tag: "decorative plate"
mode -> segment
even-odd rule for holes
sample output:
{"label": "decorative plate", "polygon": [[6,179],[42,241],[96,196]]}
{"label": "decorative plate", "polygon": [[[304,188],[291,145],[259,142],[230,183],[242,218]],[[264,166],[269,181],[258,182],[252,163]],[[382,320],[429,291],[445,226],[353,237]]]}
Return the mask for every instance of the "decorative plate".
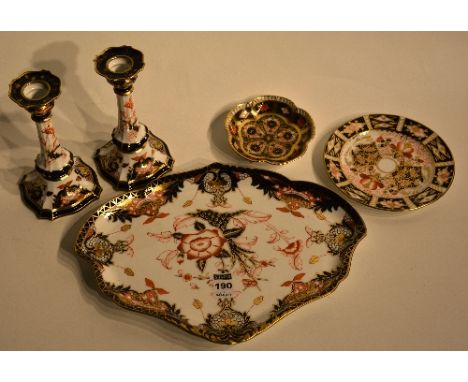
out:
{"label": "decorative plate", "polygon": [[354,249],[367,232],[360,216],[348,203],[324,187],[308,182],[293,181],[273,172],[227,166],[216,163],[202,169],[164,177],[144,189],[127,193],[113,199],[98,209],[83,226],[76,241],[76,252],[92,263],[100,289],[122,307],[154,316],[170,322],[191,333],[214,342],[232,344],[249,339],[299,307],[332,292],[348,274]]}
{"label": "decorative plate", "polygon": [[434,132],[427,127],[413,120],[395,115],[372,114],[359,117],[344,124],[333,133],[326,144],[324,156],[328,174],[339,189],[352,199],[370,207],[391,211],[412,210],[425,206],[435,201],[445,194],[454,179],[454,159],[446,143]]}
{"label": "decorative plate", "polygon": [[246,103],[240,104],[233,108],[226,116],[225,125],[230,146],[240,155],[249,160],[263,162],[276,165],[286,163],[296,159],[305,153],[308,143],[314,135],[314,127],[313,120],[307,112],[296,107],[294,103],[288,99],[277,96],[260,96]]}

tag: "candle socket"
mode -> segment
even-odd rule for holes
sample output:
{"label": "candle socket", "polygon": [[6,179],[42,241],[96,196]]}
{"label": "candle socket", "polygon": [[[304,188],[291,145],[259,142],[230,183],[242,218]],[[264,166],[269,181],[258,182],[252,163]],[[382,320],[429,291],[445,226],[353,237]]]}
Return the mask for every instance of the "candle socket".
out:
{"label": "candle socket", "polygon": [[166,144],[149,130],[147,126],[139,121],[135,109],[135,104],[133,98],[133,86],[138,74],[144,68],[143,53],[129,46],[110,47],[95,59],[96,70],[98,74],[106,78],[108,82],[112,85],[117,98],[118,112],[118,123],[112,132],[112,139],[96,151],[95,160],[103,176],[117,189],[130,190],[143,186],[159,177],[172,169],[174,161]]}
{"label": "candle socket", "polygon": [[78,157],[73,155],[70,151],[60,145],[52,121],[52,109],[54,105],[54,100],[60,95],[60,79],[47,70],[26,72],[11,82],[8,96],[21,107],[27,110],[36,124],[40,147],[40,151],[35,161],[35,169],[23,176],[19,184],[23,200],[31,207],[38,217],[50,220],[79,211],[94,200],[98,199],[101,191],[96,175],[92,169]]}

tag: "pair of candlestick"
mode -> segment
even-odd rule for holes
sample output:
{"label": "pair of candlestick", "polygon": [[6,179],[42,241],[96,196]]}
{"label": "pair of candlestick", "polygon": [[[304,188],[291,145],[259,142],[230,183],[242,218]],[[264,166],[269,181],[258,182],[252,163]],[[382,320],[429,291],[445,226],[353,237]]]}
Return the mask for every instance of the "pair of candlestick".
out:
{"label": "pair of candlestick", "polygon": [[[38,217],[52,220],[58,217],[79,211],[94,200],[98,199],[102,189],[92,168],[64,147],[60,145],[51,119],[54,102],[60,93],[60,79],[47,70],[27,72],[14,80],[10,85],[9,95],[11,99],[30,113],[32,119],[36,124],[40,146],[40,151],[35,161],[35,169],[24,176],[20,182],[20,188],[23,199],[36,213]],[[118,189],[131,190],[144,185],[172,169],[174,161],[165,143],[151,132],[148,127],[138,120],[133,99],[133,86],[138,74],[144,68],[143,53],[129,46],[111,47],[95,59],[96,71],[107,79],[112,86],[117,97],[118,111],[118,123],[112,132],[112,139],[96,151],[95,160],[102,175]]]}

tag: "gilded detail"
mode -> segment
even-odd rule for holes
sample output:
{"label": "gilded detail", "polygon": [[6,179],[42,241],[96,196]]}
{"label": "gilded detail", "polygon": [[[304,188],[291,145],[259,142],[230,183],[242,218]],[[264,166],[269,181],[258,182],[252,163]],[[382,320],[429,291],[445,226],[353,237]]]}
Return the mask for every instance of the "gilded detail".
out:
{"label": "gilded detail", "polygon": [[215,342],[232,343],[244,341],[254,336],[298,306],[330,293],[348,273],[353,250],[365,234],[365,227],[360,217],[350,206],[321,186],[302,182],[298,185],[275,173],[214,164],[198,170],[166,177],[152,187],[117,197],[96,212],[81,229],[76,245],[77,252],[94,264],[100,288],[119,304],[129,309],[146,313],[173,323],[194,334]]}

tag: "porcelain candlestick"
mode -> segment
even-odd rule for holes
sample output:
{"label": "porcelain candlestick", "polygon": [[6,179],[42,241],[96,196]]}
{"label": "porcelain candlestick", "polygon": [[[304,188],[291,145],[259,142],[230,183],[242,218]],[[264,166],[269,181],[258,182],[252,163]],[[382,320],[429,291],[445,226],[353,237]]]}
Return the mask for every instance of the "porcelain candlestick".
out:
{"label": "porcelain candlestick", "polygon": [[141,52],[128,46],[110,48],[96,58],[96,70],[100,75],[104,76],[113,87],[117,98],[118,114],[118,125],[113,129],[112,140],[96,151],[95,159],[102,174],[118,189],[131,190],[144,185],[171,170],[174,162],[165,143],[151,132],[146,125],[140,122],[136,114],[133,96],[133,85],[137,77],[138,72],[144,67],[143,56]]}
{"label": "porcelain candlestick", "polygon": [[35,162],[35,169],[24,176],[20,182],[20,187],[24,201],[35,211],[39,218],[46,218],[51,220],[78,211],[99,197],[101,189],[94,172],[91,168],[59,143],[52,120],[51,112],[54,105],[54,101],[60,93],[60,79],[47,70],[27,72],[11,82],[9,94],[11,99],[30,113],[33,120],[36,124],[40,147],[40,151]]}

